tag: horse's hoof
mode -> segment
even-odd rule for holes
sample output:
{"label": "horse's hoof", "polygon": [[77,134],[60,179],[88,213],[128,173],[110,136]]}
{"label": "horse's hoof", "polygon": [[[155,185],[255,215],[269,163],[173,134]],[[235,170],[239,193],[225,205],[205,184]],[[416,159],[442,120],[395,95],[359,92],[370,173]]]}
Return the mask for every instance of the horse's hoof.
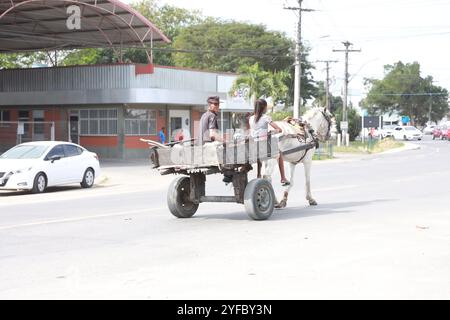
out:
{"label": "horse's hoof", "polygon": [[281,209],[286,208],[287,204],[288,203],[284,200],[283,200],[274,207],[277,209]]}
{"label": "horse's hoof", "polygon": [[315,200],[311,199],[313,200],[309,200],[310,207],[311,206],[317,206],[318,204]]}

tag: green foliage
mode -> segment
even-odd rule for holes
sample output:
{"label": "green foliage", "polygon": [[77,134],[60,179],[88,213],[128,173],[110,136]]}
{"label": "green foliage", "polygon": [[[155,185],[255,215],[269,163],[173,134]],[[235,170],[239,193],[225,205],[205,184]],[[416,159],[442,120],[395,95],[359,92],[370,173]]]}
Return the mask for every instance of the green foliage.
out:
{"label": "green foliage", "polygon": [[385,65],[385,76],[382,80],[374,79],[366,79],[366,84],[370,90],[366,98],[361,102],[361,106],[366,107],[371,115],[380,115],[386,113],[392,113],[396,112],[401,115],[409,116],[413,125],[424,125],[428,120],[430,107],[431,105],[431,120],[434,121],[440,120],[448,111],[448,91],[441,87],[433,85],[433,79],[430,75],[424,78],[420,76],[420,66],[418,62],[404,64],[400,61],[392,65]]}
{"label": "green foliage", "polygon": [[[350,136],[350,141],[354,141],[356,137],[360,134],[362,127],[361,129],[361,124],[362,120],[361,117],[355,109],[350,106],[347,109],[347,114],[348,118],[349,126],[348,132]],[[337,127],[338,131],[341,131],[340,124],[343,118],[343,108],[340,108],[334,112],[337,122]]]}
{"label": "green foliage", "polygon": [[275,112],[271,114],[270,115],[273,121],[281,121],[287,118],[288,117],[293,117],[293,112],[291,111],[278,111],[280,112]]}
{"label": "green foliage", "polygon": [[388,139],[379,140],[375,139],[371,141],[366,140],[363,144],[363,142],[355,141],[351,142],[349,147],[346,146],[334,147],[334,151],[340,153],[359,153],[368,154],[379,153],[387,151],[392,149],[404,147],[405,144],[402,142],[387,138]]}
{"label": "green foliage", "polygon": [[[193,11],[165,4],[164,5],[160,5],[158,0],[141,0],[134,3],[133,7],[147,18],[173,42],[176,37],[187,27],[198,24],[206,20],[206,18],[202,16],[200,11],[194,10]],[[154,63],[161,65],[174,66],[175,64],[172,51],[173,47],[172,45],[162,44],[156,44],[154,52]],[[130,50],[125,54],[126,58],[133,62],[147,62],[147,58],[143,50],[138,49],[136,50]]]}
{"label": "green foliage", "polygon": [[[322,107],[326,107],[326,93],[325,82],[321,81],[317,82],[317,87],[315,97],[315,99],[313,103],[313,106]],[[334,114],[340,110],[340,114],[342,114],[343,102],[342,97],[337,97],[333,96],[330,92],[330,112]],[[339,121],[343,119],[338,118]]]}
{"label": "green foliage", "polygon": [[247,86],[250,90],[249,94],[254,100],[260,98],[266,98],[271,97],[274,103],[286,101],[289,89],[286,83],[290,76],[287,71],[271,72],[262,70],[257,63],[250,66],[243,65],[239,70],[240,77],[238,77],[231,90],[233,92],[238,88],[242,86]]}
{"label": "green foliage", "polygon": [[25,53],[23,54],[0,54],[0,69],[20,68],[31,67],[33,63],[39,60],[40,55],[35,53]]}
{"label": "green foliage", "polygon": [[[149,20],[170,39],[175,39],[182,29],[190,25],[199,23],[205,20],[199,11],[192,11],[165,4],[161,6],[159,0],[141,0],[131,4],[134,8]],[[105,63],[114,63],[119,61],[119,50],[114,50],[110,48],[104,49],[87,49],[75,50],[69,53],[62,63],[64,65],[100,64]],[[159,43],[154,43],[153,58],[154,64],[172,66],[174,65],[173,54],[171,50],[171,44]],[[143,63],[148,63],[147,51],[140,47],[134,48],[124,49],[122,53],[124,62]]]}
{"label": "green foliage", "polygon": [[86,65],[99,63],[101,59],[101,50],[97,49],[82,49],[80,50],[74,50],[68,53],[63,60],[61,64],[62,65],[66,66],[73,65]]}
{"label": "green foliage", "polygon": [[271,71],[288,70],[293,63],[291,53],[295,44],[283,34],[279,32],[267,31],[265,26],[238,22],[215,21],[210,19],[202,23],[184,28],[174,42],[174,48],[186,52],[177,52],[174,57],[177,65],[187,67],[213,70],[213,71],[236,72],[244,65],[250,66],[256,63],[264,70]]}

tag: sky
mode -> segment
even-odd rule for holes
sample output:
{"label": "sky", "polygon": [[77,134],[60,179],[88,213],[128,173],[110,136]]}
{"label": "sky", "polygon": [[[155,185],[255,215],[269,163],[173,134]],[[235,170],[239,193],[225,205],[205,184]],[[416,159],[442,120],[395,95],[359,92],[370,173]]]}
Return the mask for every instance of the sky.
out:
{"label": "sky", "polygon": [[[332,52],[344,49],[342,42],[349,41],[354,45],[350,49],[362,50],[349,54],[349,70],[350,78],[349,89],[350,99],[356,106],[367,91],[363,83],[364,78],[383,78],[384,65],[401,61],[405,63],[417,61],[421,66],[422,76],[433,76],[435,85],[450,89],[450,18],[450,0],[304,0],[301,7],[317,11],[302,13],[302,41],[312,49],[308,60],[314,62],[320,60],[339,60],[331,65],[332,93],[337,96],[342,95],[344,82],[345,58],[343,52]],[[209,0],[160,0],[160,2],[188,9],[200,10],[204,15],[266,25],[268,29],[285,32],[288,37],[295,39],[298,16],[296,12],[282,9],[286,6],[298,6],[298,0],[229,0],[225,1]],[[320,81],[326,78],[324,63],[315,63],[314,79]]]}

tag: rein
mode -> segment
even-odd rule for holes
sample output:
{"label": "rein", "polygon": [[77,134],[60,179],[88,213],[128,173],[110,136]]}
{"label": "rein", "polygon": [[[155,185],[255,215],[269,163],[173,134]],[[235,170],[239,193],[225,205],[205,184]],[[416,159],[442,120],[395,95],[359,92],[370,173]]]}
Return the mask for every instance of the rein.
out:
{"label": "rein", "polygon": [[[306,156],[309,150],[314,149],[312,148],[317,148],[319,143],[317,138],[315,134],[314,135],[314,130],[310,129],[312,130],[305,130],[305,143],[301,140],[301,135],[297,134],[295,135],[293,134],[289,134],[280,138],[280,140],[282,140],[286,138],[296,138],[301,144],[297,147],[284,151],[281,152],[282,155],[288,155],[301,151],[305,151],[302,157],[296,162],[295,163],[297,164],[301,162]],[[306,142],[307,139],[308,141],[308,133],[311,135],[312,141],[308,142]]]}

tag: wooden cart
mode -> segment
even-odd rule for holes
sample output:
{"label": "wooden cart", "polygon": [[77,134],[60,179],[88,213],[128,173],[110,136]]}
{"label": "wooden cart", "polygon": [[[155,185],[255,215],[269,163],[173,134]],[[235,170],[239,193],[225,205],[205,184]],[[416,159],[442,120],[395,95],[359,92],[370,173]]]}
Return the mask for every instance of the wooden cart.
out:
{"label": "wooden cart", "polygon": [[[278,157],[278,137],[269,135],[267,139],[259,140],[248,138],[239,141],[235,140],[225,143],[208,143],[202,146],[196,146],[193,141],[162,146],[149,140],[142,140],[150,144],[150,161],[153,167],[159,171],[161,175],[175,174],[182,175],[173,181],[168,190],[167,201],[170,212],[178,218],[190,218],[195,214],[200,204],[205,202],[234,203],[244,204],[247,214],[254,220],[266,220],[272,215],[276,200],[271,183],[263,179],[255,179],[248,182],[248,173],[256,162]],[[206,196],[206,175],[221,174],[228,178],[234,189],[234,196]]]}

